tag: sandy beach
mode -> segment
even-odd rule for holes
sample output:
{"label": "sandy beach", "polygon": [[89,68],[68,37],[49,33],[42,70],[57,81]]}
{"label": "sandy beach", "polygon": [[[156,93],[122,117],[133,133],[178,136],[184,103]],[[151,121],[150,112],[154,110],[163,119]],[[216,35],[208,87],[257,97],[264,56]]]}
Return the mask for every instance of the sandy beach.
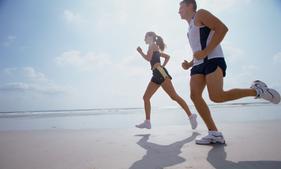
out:
{"label": "sandy beach", "polygon": [[223,131],[228,145],[206,146],[200,146],[195,144],[194,139],[201,134],[206,134],[203,124],[196,130],[192,131],[189,126],[166,126],[156,127],[151,130],[141,130],[133,128],[125,129],[57,130],[0,131],[0,168],[3,169],[163,169],[226,169],[230,168],[237,169],[281,169],[281,120],[275,120],[273,121],[263,121],[219,124]]}

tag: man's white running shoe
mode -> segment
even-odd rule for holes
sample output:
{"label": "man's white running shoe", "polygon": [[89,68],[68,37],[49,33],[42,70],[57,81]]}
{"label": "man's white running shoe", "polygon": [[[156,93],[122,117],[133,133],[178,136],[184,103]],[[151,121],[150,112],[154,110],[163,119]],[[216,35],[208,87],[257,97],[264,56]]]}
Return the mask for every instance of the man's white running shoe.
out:
{"label": "man's white running shoe", "polygon": [[146,128],[147,129],[151,129],[151,124],[149,120],[145,120],[144,122],[138,125],[136,125],[136,127],[141,129]]}
{"label": "man's white running shoe", "polygon": [[218,144],[225,144],[225,141],[223,136],[221,132],[215,131],[209,131],[207,136],[197,139],[196,138],[196,142],[195,140],[196,144],[203,145]]}
{"label": "man's white running shoe", "polygon": [[197,115],[195,114],[191,114],[193,115],[189,116],[189,118],[191,126],[192,129],[196,129],[197,125],[198,125],[197,120]]}
{"label": "man's white running shoe", "polygon": [[267,88],[268,86],[263,82],[259,80],[255,80],[252,84],[251,87],[253,89],[258,88],[256,87],[262,88],[263,87]]}
{"label": "man's white running shoe", "polygon": [[264,82],[257,80],[256,81],[255,80],[251,86],[251,88],[256,90],[257,94],[256,99],[257,99],[261,98],[271,102],[275,104],[279,104],[281,99],[280,94],[275,90],[267,87],[267,86]]}

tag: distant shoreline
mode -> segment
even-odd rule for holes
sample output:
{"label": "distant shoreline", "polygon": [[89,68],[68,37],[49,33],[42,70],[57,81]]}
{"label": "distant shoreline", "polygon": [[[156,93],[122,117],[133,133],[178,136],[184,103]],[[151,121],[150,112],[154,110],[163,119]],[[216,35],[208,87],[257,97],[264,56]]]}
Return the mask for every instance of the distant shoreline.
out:
{"label": "distant shoreline", "polygon": [[[57,110],[53,109],[47,110],[25,110],[7,111],[0,111],[0,114],[19,113],[31,113],[42,112],[40,113],[47,112],[76,112],[97,111],[110,111],[135,110],[141,110],[144,108],[142,107],[131,107],[125,108],[119,107],[121,108],[95,108],[71,109],[59,109]],[[242,106],[261,105],[271,105],[271,103],[267,102],[240,102],[236,103],[227,103],[211,104],[207,104],[211,107],[215,107],[232,106]],[[153,108],[164,109],[175,109],[179,107],[155,107]],[[194,105],[187,105],[190,107],[194,107]]]}

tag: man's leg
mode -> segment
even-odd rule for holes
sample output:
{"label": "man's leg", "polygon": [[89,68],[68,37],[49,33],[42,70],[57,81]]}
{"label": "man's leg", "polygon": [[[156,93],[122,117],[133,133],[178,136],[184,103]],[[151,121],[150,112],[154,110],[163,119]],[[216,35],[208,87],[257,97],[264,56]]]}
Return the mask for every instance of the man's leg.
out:
{"label": "man's leg", "polygon": [[215,124],[213,120],[209,109],[206,103],[202,97],[202,94],[206,84],[205,76],[203,75],[192,75],[191,78],[190,82],[191,98],[196,108],[206,125],[209,131],[217,131],[216,125]]}
{"label": "man's leg", "polygon": [[228,101],[235,100],[246,97],[252,96],[256,96],[257,94],[256,90],[254,89],[248,88],[250,89],[232,89],[228,91],[224,91],[223,88],[223,73],[220,67],[218,67],[214,72],[206,76],[206,82],[210,99],[214,102],[219,103]]}

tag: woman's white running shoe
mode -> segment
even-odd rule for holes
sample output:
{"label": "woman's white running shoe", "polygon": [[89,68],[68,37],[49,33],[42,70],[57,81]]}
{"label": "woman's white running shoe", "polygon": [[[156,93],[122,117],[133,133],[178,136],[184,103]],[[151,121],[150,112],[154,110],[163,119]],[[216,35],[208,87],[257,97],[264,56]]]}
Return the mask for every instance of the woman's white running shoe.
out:
{"label": "woman's white running shoe", "polygon": [[140,129],[146,128],[147,129],[151,129],[151,124],[149,120],[145,120],[144,122],[138,125],[135,126],[138,128],[142,128]]}
{"label": "woman's white running shoe", "polygon": [[255,80],[251,86],[251,88],[256,90],[257,94],[256,99],[257,99],[261,98],[271,102],[275,104],[279,104],[281,99],[280,94],[275,90],[267,87],[267,86],[264,82],[257,80],[256,81]]}
{"label": "woman's white running shoe", "polygon": [[197,125],[198,127],[197,119],[197,115],[195,114],[191,114],[193,115],[189,116],[189,118],[191,126],[192,129],[196,129]]}

